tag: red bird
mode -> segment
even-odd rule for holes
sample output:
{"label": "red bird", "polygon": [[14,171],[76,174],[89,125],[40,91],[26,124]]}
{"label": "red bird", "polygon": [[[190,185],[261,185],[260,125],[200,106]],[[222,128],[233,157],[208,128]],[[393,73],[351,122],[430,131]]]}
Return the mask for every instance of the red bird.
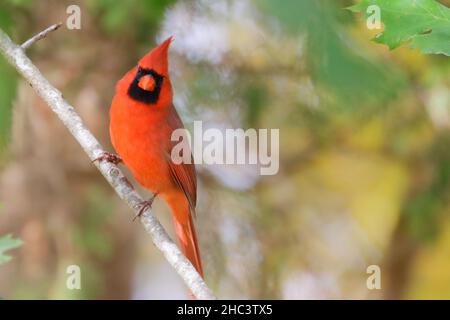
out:
{"label": "red bird", "polygon": [[[203,272],[193,219],[196,203],[196,174],[194,164],[174,164],[171,159],[171,150],[175,143],[171,141],[171,134],[175,129],[183,128],[183,124],[172,102],[172,88],[168,72],[168,49],[173,37],[170,37],[146,55],[118,82],[110,111],[110,134],[113,146],[122,160],[131,171],[137,181],[145,188],[164,199],[171,209],[176,233],[183,252],[203,278]],[[141,211],[152,203],[154,197],[143,204]]]}

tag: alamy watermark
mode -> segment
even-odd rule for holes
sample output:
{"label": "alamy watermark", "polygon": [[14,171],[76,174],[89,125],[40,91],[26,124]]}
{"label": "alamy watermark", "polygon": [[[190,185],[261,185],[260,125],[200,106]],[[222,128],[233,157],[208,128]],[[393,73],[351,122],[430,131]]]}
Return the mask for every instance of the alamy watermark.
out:
{"label": "alamy watermark", "polygon": [[66,269],[66,274],[67,272],[68,276],[66,280],[66,285],[67,289],[72,290],[77,289],[75,290],[80,290],[81,288],[81,268],[77,265],[69,265]]}
{"label": "alamy watermark", "polygon": [[77,5],[69,5],[66,9],[66,14],[67,12],[68,16],[66,20],[66,25],[67,29],[71,30],[76,29],[81,29],[81,10],[79,6]]}
{"label": "alamy watermark", "polygon": [[240,128],[220,130],[216,128],[210,128],[204,129],[202,121],[194,121],[193,132],[194,138],[192,139],[189,131],[183,128],[174,130],[170,139],[177,144],[172,148],[171,157],[172,161],[176,164],[187,163],[203,164],[236,165],[259,165],[260,175],[275,175],[279,169],[279,129],[255,129],[251,128],[246,130]]}
{"label": "alamy watermark", "polygon": [[366,10],[367,15],[366,24],[367,28],[370,30],[377,29],[381,29],[382,25],[381,24],[381,10],[379,6],[377,5],[369,5]]}
{"label": "alamy watermark", "polygon": [[369,290],[376,290],[374,289],[380,290],[381,288],[381,268],[377,265],[369,265],[366,270],[366,273],[371,275],[367,278],[366,283],[366,285]]}

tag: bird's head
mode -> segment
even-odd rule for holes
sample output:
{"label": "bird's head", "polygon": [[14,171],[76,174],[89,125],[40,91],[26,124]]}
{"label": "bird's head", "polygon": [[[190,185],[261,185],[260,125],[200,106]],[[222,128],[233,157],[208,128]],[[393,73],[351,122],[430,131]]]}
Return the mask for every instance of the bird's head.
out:
{"label": "bird's head", "polygon": [[128,96],[134,100],[147,104],[167,104],[172,98],[171,84],[168,75],[168,49],[173,37],[169,37],[165,41],[145,55],[139,62],[137,66],[130,71],[124,78],[128,80],[129,84],[127,92]]}
{"label": "bird's head", "polygon": [[168,77],[168,50],[173,38],[169,37],[157,47],[152,50],[148,53],[139,61],[138,66],[146,70],[152,70],[158,74],[164,77]]}

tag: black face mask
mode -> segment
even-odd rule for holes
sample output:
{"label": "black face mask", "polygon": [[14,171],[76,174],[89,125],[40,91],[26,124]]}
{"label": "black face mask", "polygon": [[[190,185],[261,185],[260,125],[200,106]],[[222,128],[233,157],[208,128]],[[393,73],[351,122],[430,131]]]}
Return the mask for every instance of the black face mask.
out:
{"label": "black face mask", "polygon": [[[140,102],[147,104],[154,104],[158,102],[159,97],[164,77],[152,69],[144,69],[139,66],[135,77],[133,81],[130,85],[128,89],[128,96],[134,100]],[[139,82],[142,77],[147,75],[149,75],[154,78],[155,84],[153,91],[145,90],[139,87]]]}

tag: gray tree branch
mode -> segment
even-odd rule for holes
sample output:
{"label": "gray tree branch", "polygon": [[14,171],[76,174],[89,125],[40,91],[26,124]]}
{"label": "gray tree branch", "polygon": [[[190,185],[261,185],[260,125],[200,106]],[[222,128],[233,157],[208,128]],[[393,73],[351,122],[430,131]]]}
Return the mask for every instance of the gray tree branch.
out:
{"label": "gray tree branch", "polygon": [[[92,161],[102,155],[105,151],[98,141],[86,127],[75,110],[63,97],[61,92],[51,85],[26,55],[24,50],[36,41],[44,37],[50,32],[58,29],[59,25],[57,24],[48,28],[27,41],[21,46],[16,45],[0,28],[0,51],[5,57],[28,82],[51,109],[57,115],[80,145]],[[146,209],[141,216],[140,220],[145,229],[150,235],[154,244],[163,254],[172,267],[176,270],[196,298],[201,299],[217,299],[189,261],[181,252],[178,247],[171,239],[158,220],[153,214],[150,209]],[[138,213],[143,199],[134,189],[118,167],[112,163],[95,161],[95,165],[120,197],[133,209],[134,215]]]}
{"label": "gray tree branch", "polygon": [[57,23],[59,24],[54,24],[34,36],[26,41],[21,45],[21,47],[24,51],[29,48],[32,44],[41,39],[45,38],[49,33],[58,29],[61,27],[62,23]]}

